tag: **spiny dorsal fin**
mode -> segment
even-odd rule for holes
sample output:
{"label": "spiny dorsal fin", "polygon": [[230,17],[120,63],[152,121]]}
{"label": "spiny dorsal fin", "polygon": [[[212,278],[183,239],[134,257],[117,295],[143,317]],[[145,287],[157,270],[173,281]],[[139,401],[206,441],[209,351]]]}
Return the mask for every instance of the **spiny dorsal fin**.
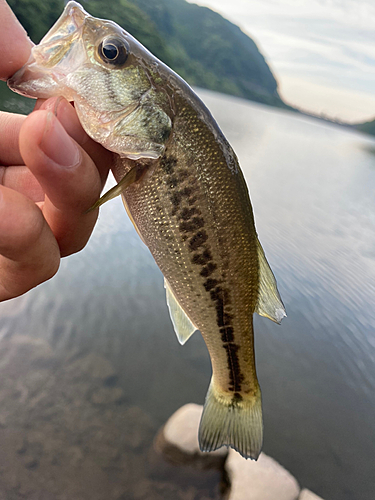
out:
{"label": "spiny dorsal fin", "polygon": [[255,310],[258,314],[266,317],[277,323],[281,324],[281,321],[286,315],[285,309],[280,297],[277,287],[276,280],[268,263],[261,245],[258,239],[257,240],[259,267],[259,288],[257,308]]}
{"label": "spiny dorsal fin", "polygon": [[190,320],[179,304],[172,291],[166,279],[164,281],[164,285],[166,289],[166,298],[171,318],[177,338],[181,345],[185,344],[190,337],[197,329]]}

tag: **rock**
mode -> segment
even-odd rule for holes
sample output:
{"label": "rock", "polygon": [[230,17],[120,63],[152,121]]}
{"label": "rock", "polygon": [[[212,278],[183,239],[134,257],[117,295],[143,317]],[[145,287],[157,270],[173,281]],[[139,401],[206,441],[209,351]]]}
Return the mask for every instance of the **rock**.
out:
{"label": "rock", "polygon": [[298,500],[323,500],[323,499],[314,493],[307,489],[303,489],[301,492],[299,497]]}
{"label": "rock", "polygon": [[[0,339],[0,500],[73,500],[197,500],[218,500],[222,497],[219,490],[221,470],[198,470],[191,467],[178,469],[164,460],[153,449],[152,444],[158,425],[143,409],[127,404],[126,389],[120,386],[116,372],[110,361],[98,354],[80,350],[56,352],[45,341],[15,335],[12,339]],[[160,468],[154,467],[149,460],[150,451]]]}
{"label": "rock", "polygon": [[67,460],[67,461],[71,466],[76,467],[80,465],[81,465],[84,460],[84,456],[83,452],[81,448],[77,446],[71,446],[66,450]]}
{"label": "rock", "polygon": [[83,358],[79,358],[70,363],[65,369],[65,373],[70,375],[75,378],[82,379],[82,376],[87,376],[91,378],[102,380],[104,382],[109,379],[113,378],[116,374],[114,369],[111,363],[105,358],[97,354],[93,353],[90,353]]}
{"label": "rock", "polygon": [[7,419],[5,414],[0,414],[0,428],[5,428],[7,424]]}
{"label": "rock", "polygon": [[97,405],[107,405],[121,402],[124,398],[124,392],[121,387],[116,387],[110,388],[104,387],[100,388],[91,395],[91,402]]}
{"label": "rock", "polygon": [[[170,482],[162,482],[143,480],[134,490],[131,498],[135,500],[195,500],[197,497],[197,492],[193,485],[183,490],[176,485]],[[130,497],[128,492],[122,497],[120,497],[125,499]]]}
{"label": "rock", "polygon": [[127,410],[123,412],[123,417],[127,431],[123,437],[124,441],[128,447],[134,450],[147,446],[151,438],[155,433],[155,428],[150,416],[136,406],[127,408]]}
{"label": "rock", "polygon": [[0,370],[9,369],[19,373],[19,368],[25,365],[28,367],[36,362],[40,367],[42,362],[48,360],[53,357],[52,349],[46,341],[42,339],[29,337],[25,335],[14,335],[8,339],[2,339],[0,343]]}
{"label": "rock", "polygon": [[285,469],[280,464],[270,457],[262,453],[257,461],[246,460],[242,457],[238,453],[231,449],[226,463],[226,467],[231,485],[230,493],[227,500],[273,500],[277,498],[279,500],[296,500],[299,498],[300,488],[295,478]]}
{"label": "rock", "polygon": [[194,404],[187,404],[174,413],[159,432],[155,440],[155,449],[162,454],[172,463],[177,465],[182,464],[190,464],[200,468],[222,468],[228,453],[227,448],[223,448],[210,453],[203,453],[199,450],[198,437],[199,424],[203,408],[202,406]]}

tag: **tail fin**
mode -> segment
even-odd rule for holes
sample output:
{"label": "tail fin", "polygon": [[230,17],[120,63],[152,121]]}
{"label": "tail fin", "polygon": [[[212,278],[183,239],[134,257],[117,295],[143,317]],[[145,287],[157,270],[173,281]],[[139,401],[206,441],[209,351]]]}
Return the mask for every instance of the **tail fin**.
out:
{"label": "tail fin", "polygon": [[199,443],[201,451],[213,451],[224,445],[232,447],[245,458],[257,459],[261,451],[263,438],[263,426],[262,415],[261,394],[259,389],[258,395],[251,398],[234,397],[229,399],[213,388],[213,382],[212,380],[207,394],[199,429]]}

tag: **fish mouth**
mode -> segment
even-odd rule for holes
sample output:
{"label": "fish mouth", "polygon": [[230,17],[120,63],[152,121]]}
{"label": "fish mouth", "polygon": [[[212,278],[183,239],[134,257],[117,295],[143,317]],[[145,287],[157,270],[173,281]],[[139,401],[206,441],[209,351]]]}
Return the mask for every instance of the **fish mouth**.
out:
{"label": "fish mouth", "polygon": [[83,28],[87,18],[92,17],[76,2],[70,1],[57,21],[38,44],[32,48],[30,57],[26,64],[11,77],[7,83],[12,90],[22,95],[33,98],[46,98],[61,92],[62,83],[67,75],[74,67],[78,67],[84,63],[85,56],[80,40]]}
{"label": "fish mouth", "polygon": [[42,39],[38,45],[47,45],[58,39],[59,41],[64,35],[69,36],[81,30],[85,22],[86,18],[91,17],[83,8],[80,4],[74,1],[69,1],[65,7],[60,17],[53,26]]}

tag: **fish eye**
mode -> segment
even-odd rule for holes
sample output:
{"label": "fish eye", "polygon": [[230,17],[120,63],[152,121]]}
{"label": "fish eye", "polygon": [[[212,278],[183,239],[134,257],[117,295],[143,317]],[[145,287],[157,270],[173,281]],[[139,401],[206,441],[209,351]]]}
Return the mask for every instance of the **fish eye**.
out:
{"label": "fish eye", "polygon": [[127,43],[124,39],[116,38],[105,38],[100,44],[98,48],[98,52],[99,56],[103,62],[117,66],[122,66],[126,62],[128,55],[129,51],[129,47]]}

